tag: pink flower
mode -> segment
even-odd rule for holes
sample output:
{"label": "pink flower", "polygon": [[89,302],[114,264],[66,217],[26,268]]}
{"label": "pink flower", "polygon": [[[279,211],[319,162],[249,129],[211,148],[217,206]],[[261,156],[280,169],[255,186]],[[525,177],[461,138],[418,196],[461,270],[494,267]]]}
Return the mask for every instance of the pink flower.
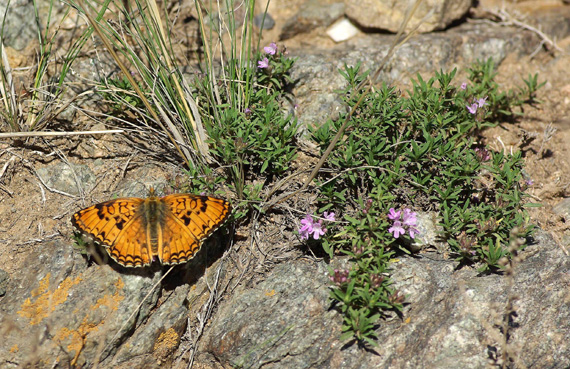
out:
{"label": "pink flower", "polygon": [[[325,234],[327,230],[323,225],[323,220],[321,219],[317,221],[308,213],[301,221],[301,226],[299,230],[299,233],[302,240],[308,240],[312,234],[313,239],[318,240],[321,236]],[[329,213],[324,211],[323,215],[326,221],[335,221],[335,213],[333,212]]]}
{"label": "pink flower", "polygon": [[392,227],[390,227],[388,231],[393,234],[394,238],[399,238],[399,236],[408,232],[409,236],[414,239],[416,235],[420,233],[418,229],[416,228],[417,224],[417,213],[411,211],[410,209],[406,208],[402,211],[398,211],[396,212],[394,208],[390,208],[388,215],[387,214],[388,218],[394,221]]}
{"label": "pink flower", "polygon": [[322,225],[322,220],[317,221],[319,222],[313,223],[312,234],[313,232],[313,238],[317,241],[320,237],[321,236],[325,234],[326,230],[326,228],[323,228]]}
{"label": "pink flower", "polygon": [[264,47],[264,52],[269,55],[275,55],[277,51],[277,45],[273,42],[268,46]]}
{"label": "pink flower", "polygon": [[394,208],[390,208],[389,210],[388,217],[389,219],[394,220],[399,219],[400,217],[400,211],[396,212]]}
{"label": "pink flower", "polygon": [[402,223],[398,220],[396,221],[394,221],[393,226],[388,229],[389,233],[393,233],[394,238],[399,238],[400,235],[405,233],[405,229],[402,227]]}
{"label": "pink flower", "polygon": [[467,88],[467,83],[465,82],[463,82],[460,87],[463,91],[464,90]]}
{"label": "pink flower", "polygon": [[407,226],[415,226],[417,221],[416,218],[416,213],[411,211],[411,210],[407,208],[405,209],[404,209],[402,218],[403,220],[403,224]]}
{"label": "pink flower", "polygon": [[474,103],[470,105],[466,105],[467,109],[468,109],[469,113],[474,114],[476,114],[478,106],[478,104],[476,103]]}
{"label": "pink flower", "polygon": [[301,228],[299,230],[299,234],[301,235],[301,239],[306,240],[308,239],[313,230],[313,218],[308,213],[305,218],[301,220],[301,224],[302,224]]}
{"label": "pink flower", "polygon": [[322,228],[322,220],[315,222],[311,215],[307,214],[305,218],[301,220],[302,227],[299,230],[299,234],[301,235],[301,239],[307,240],[311,234],[316,241],[326,232],[326,228]]}
{"label": "pink flower", "polygon": [[326,210],[323,214],[323,217],[328,221],[335,221],[335,214],[334,212],[328,213]]}
{"label": "pink flower", "polygon": [[266,57],[259,61],[258,62],[258,67],[259,69],[263,69],[268,68],[269,64],[269,60]]}
{"label": "pink flower", "polygon": [[415,235],[419,234],[420,233],[418,229],[412,226],[411,225],[408,229],[408,233],[412,239],[415,239]]}
{"label": "pink flower", "polygon": [[487,96],[483,98],[479,98],[477,101],[477,104],[479,108],[481,108],[489,104],[486,101],[487,97],[488,98]]}

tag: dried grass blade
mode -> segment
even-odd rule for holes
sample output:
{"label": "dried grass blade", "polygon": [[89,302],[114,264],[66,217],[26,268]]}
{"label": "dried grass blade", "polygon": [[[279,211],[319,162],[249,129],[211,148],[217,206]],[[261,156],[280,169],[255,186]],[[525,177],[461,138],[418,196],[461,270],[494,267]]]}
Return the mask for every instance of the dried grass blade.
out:
{"label": "dried grass blade", "polygon": [[[182,104],[187,116],[191,123],[194,134],[194,138],[196,141],[196,148],[202,157],[209,157],[209,149],[207,144],[199,134],[197,125],[195,120],[185,98],[185,94],[179,82],[179,80],[176,75],[173,80]],[[167,39],[157,5],[155,0],[148,0],[147,3],[149,6],[151,16],[160,34],[160,46],[163,56],[170,71],[174,69],[170,55],[165,46]]]}
{"label": "dried grass blade", "polygon": [[[0,83],[0,91],[3,97],[5,108],[7,112],[11,112],[11,115],[14,116],[18,109],[17,108],[16,97],[12,75],[12,72],[3,42],[0,39],[0,53],[2,56],[2,83]],[[9,101],[10,105],[7,105]]]}
{"label": "dried grass blade", "polygon": [[124,130],[103,130],[99,131],[87,131],[65,132],[39,131],[31,132],[18,132],[0,133],[0,139],[5,138],[16,138],[39,137],[56,137],[67,136],[86,135],[101,134],[120,133],[124,133]]}
{"label": "dried grass blade", "polygon": [[89,22],[95,31],[99,36],[105,45],[107,49],[135,91],[145,106],[147,110],[152,116],[155,121],[163,130],[174,145],[182,159],[186,162],[189,167],[191,159],[185,156],[180,147],[172,136],[171,132],[168,131],[159,118],[157,114],[146,97],[117,54],[107,36],[102,30],[99,25],[91,15],[89,10],[83,1],[79,0],[78,2],[82,5],[84,14],[88,18]]}

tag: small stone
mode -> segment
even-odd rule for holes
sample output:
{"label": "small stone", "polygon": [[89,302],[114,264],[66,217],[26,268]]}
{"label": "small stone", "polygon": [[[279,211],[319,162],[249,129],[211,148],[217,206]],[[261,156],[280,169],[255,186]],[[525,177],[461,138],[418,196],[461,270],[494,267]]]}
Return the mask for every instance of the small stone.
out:
{"label": "small stone", "polygon": [[20,51],[26,48],[29,42],[33,40],[37,28],[34,17],[34,3],[26,0],[17,0],[12,2],[4,1],[0,2],[0,21],[2,25],[2,39],[5,46],[10,46],[16,50]]}
{"label": "small stone", "polygon": [[284,40],[289,39],[297,35],[309,33],[311,31],[320,27],[327,27],[344,15],[345,5],[343,2],[332,2],[324,0],[310,0],[303,4],[303,5],[296,14],[289,18],[284,24],[279,39]]}
{"label": "small stone", "polygon": [[0,270],[0,297],[4,296],[6,294],[7,288],[8,283],[10,279],[10,275],[5,271],[1,269]]}
{"label": "small stone", "polygon": [[344,18],[334,23],[326,32],[329,37],[334,41],[338,43],[339,42],[345,41],[353,37],[358,34],[359,30],[351,23],[349,19]]}
{"label": "small stone", "polygon": [[275,25],[275,21],[274,20],[269,13],[261,13],[257,15],[254,18],[253,22],[255,27],[260,28],[265,30],[269,30],[273,29]]}
{"label": "small stone", "polygon": [[[397,32],[414,2],[406,0],[364,0],[357,2],[346,1],[346,15],[356,23],[366,28],[387,30],[391,32]],[[445,28],[454,22],[462,18],[468,12],[471,7],[473,2],[470,0],[425,0],[417,8],[406,28],[409,31],[418,25],[418,32],[424,33]]]}
{"label": "small stone", "polygon": [[566,220],[570,219],[570,198],[565,198],[553,207],[553,212],[566,219]]}
{"label": "small stone", "polygon": [[90,189],[95,185],[96,178],[93,172],[85,165],[71,164],[71,166],[65,163],[59,163],[36,170],[38,175],[48,187],[63,192],[74,195],[80,195],[79,183],[85,189]]}
{"label": "small stone", "polygon": [[438,214],[435,212],[425,212],[417,211],[417,223],[416,227],[419,231],[419,234],[406,245],[413,252],[418,252],[429,247],[435,247],[438,251],[443,252],[446,248],[446,243],[442,242],[438,240],[438,235],[441,231],[441,227],[438,224]]}

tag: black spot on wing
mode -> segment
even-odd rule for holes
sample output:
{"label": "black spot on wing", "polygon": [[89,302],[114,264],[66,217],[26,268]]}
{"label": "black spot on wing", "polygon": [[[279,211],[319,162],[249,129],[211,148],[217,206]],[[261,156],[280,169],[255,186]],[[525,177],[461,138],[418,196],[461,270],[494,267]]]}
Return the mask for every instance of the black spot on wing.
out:
{"label": "black spot on wing", "polygon": [[102,219],[104,216],[106,212],[103,211],[104,207],[105,208],[103,204],[101,203],[94,205],[95,209],[97,209],[97,214],[100,219]]}
{"label": "black spot on wing", "polygon": [[119,217],[117,217],[115,218],[116,224],[117,229],[121,230],[123,229],[126,222],[123,218]]}
{"label": "black spot on wing", "polygon": [[191,213],[189,212],[188,212],[184,215],[182,215],[180,219],[184,222],[185,226],[187,226],[189,225],[191,221],[191,216],[190,218]]}

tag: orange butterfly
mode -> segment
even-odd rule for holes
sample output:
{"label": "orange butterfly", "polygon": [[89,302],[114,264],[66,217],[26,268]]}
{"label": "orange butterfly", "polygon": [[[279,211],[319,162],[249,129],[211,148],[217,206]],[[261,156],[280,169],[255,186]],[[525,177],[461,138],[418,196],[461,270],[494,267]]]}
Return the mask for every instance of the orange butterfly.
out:
{"label": "orange butterfly", "polygon": [[231,207],[227,201],[213,197],[188,194],[174,194],[159,198],[155,196],[154,191],[151,187],[148,199],[134,198],[121,198],[100,203],[79,211],[72,216],[72,224],[81,231],[88,234],[104,246],[109,254],[117,263],[129,267],[149,266],[153,260],[157,259],[163,264],[177,264],[186,262],[192,258],[200,248],[203,241],[225,222],[231,212]]}

